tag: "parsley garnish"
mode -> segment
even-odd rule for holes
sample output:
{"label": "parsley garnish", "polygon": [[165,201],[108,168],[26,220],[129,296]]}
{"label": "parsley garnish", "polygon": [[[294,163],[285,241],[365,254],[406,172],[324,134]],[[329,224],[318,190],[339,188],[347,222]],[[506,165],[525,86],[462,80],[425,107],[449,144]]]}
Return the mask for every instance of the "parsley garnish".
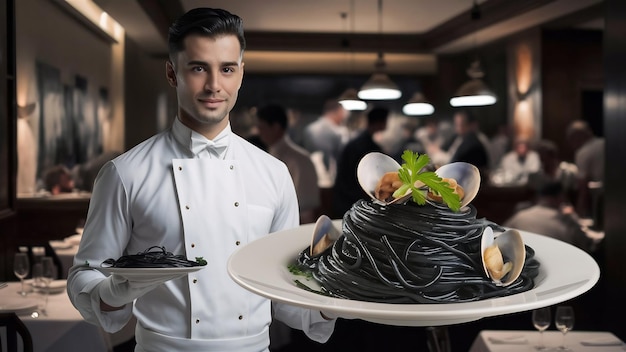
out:
{"label": "parsley garnish", "polygon": [[442,197],[444,201],[451,210],[456,211],[460,210],[460,198],[458,194],[454,193],[454,189],[450,188],[449,184],[441,179],[436,173],[429,171],[420,172],[422,168],[429,164],[430,160],[426,154],[420,155],[409,150],[405,150],[401,158],[405,161],[398,172],[399,177],[403,184],[396,192],[399,194],[405,194],[408,189],[412,189],[412,197],[413,201],[420,205],[424,205],[426,201],[426,195],[420,189],[421,185],[416,186],[416,181],[420,181]]}
{"label": "parsley garnish", "polygon": [[207,265],[207,261],[202,257],[195,257],[195,260],[198,264],[203,265]]}

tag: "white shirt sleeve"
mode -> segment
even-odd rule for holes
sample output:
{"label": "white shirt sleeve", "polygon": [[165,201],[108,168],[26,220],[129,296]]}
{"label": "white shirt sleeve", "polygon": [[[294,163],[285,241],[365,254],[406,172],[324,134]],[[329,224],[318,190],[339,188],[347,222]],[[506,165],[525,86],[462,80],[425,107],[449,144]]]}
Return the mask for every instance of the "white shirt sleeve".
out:
{"label": "white shirt sleeve", "polygon": [[101,326],[106,332],[114,332],[122,329],[132,316],[132,305],[130,304],[120,311],[104,312],[100,311],[100,297],[96,288],[97,284],[105,279],[105,275],[95,269],[89,269],[100,265],[102,258],[117,258],[121,256],[130,235],[130,227],[127,209],[125,190],[113,163],[109,162],[103,167],[96,180],[91,199],[88,220],[85,226],[79,249],[74,260],[74,265],[69,271],[67,286],[68,295],[71,301],[87,322]]}

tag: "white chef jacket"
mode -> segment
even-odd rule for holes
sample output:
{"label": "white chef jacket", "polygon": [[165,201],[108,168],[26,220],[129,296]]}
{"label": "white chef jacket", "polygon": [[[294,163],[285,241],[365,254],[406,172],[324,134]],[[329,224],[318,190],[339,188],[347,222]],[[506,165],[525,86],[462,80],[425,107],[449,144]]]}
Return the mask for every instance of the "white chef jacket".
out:
{"label": "white chef jacket", "polygon": [[[271,318],[271,302],[244,289],[230,279],[226,268],[228,256],[238,248],[269,233],[298,226],[298,203],[289,173],[284,164],[231,132],[230,125],[215,138],[226,137],[229,145],[223,155],[200,159],[191,152],[191,137],[196,134],[176,119],[171,129],[156,135],[106,164],[97,177],[80,246],[68,278],[68,294],[73,303],[87,321],[101,326],[110,333],[121,329],[134,313],[138,321],[136,330],[137,350],[173,350],[184,351],[211,350],[264,351],[269,344],[268,328]],[[100,271],[87,268],[85,262],[97,267],[103,260],[141,252],[154,245],[163,246],[173,254],[185,254],[187,258],[204,257],[208,263],[206,267],[183,278],[166,282],[122,310],[113,312],[101,312],[99,292],[94,287],[105,277]],[[319,312],[275,303],[273,311],[275,317],[292,327],[302,329],[312,340],[326,342],[334,329],[334,321],[324,321]]]}

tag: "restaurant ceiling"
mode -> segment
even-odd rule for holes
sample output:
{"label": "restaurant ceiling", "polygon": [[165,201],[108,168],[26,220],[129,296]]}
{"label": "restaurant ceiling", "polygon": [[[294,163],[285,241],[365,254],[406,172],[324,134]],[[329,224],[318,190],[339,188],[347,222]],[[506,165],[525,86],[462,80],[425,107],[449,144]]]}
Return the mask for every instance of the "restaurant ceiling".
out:
{"label": "restaurant ceiling", "polygon": [[[377,0],[217,0],[207,1],[185,0],[93,0],[105,11],[119,22],[126,30],[127,35],[151,55],[165,57],[167,29],[173,19],[194,7],[205,6],[224,8],[243,17],[248,45],[245,58],[247,72],[288,73],[292,72],[329,73],[346,72],[347,67],[354,73],[366,73],[372,70],[377,51],[383,50],[389,73],[416,74],[436,74],[436,55],[454,54],[497,41],[533,27],[584,28],[603,29],[603,0],[477,0],[481,19],[472,19],[473,0],[383,0],[382,36],[379,32]],[[348,14],[343,19],[341,13]]]}

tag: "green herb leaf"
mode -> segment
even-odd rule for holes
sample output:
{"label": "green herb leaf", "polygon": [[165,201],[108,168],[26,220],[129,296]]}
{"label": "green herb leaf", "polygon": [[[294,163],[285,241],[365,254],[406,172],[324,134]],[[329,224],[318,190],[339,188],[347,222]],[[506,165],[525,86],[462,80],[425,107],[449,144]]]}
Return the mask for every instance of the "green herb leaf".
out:
{"label": "green herb leaf", "polygon": [[195,257],[195,260],[198,264],[203,265],[207,265],[207,261],[202,257]]}
{"label": "green herb leaf", "polygon": [[421,155],[406,149],[402,155],[404,162],[398,172],[400,180],[411,188],[413,201],[421,205],[425,204],[426,200],[426,190],[422,189],[420,182],[416,187],[416,181],[420,181],[433,191],[439,194],[450,209],[457,212],[460,208],[460,198],[458,194],[454,193],[454,189],[450,188],[448,183],[440,178],[436,173],[429,171],[421,172],[422,168],[429,164],[430,160],[426,154]]}

